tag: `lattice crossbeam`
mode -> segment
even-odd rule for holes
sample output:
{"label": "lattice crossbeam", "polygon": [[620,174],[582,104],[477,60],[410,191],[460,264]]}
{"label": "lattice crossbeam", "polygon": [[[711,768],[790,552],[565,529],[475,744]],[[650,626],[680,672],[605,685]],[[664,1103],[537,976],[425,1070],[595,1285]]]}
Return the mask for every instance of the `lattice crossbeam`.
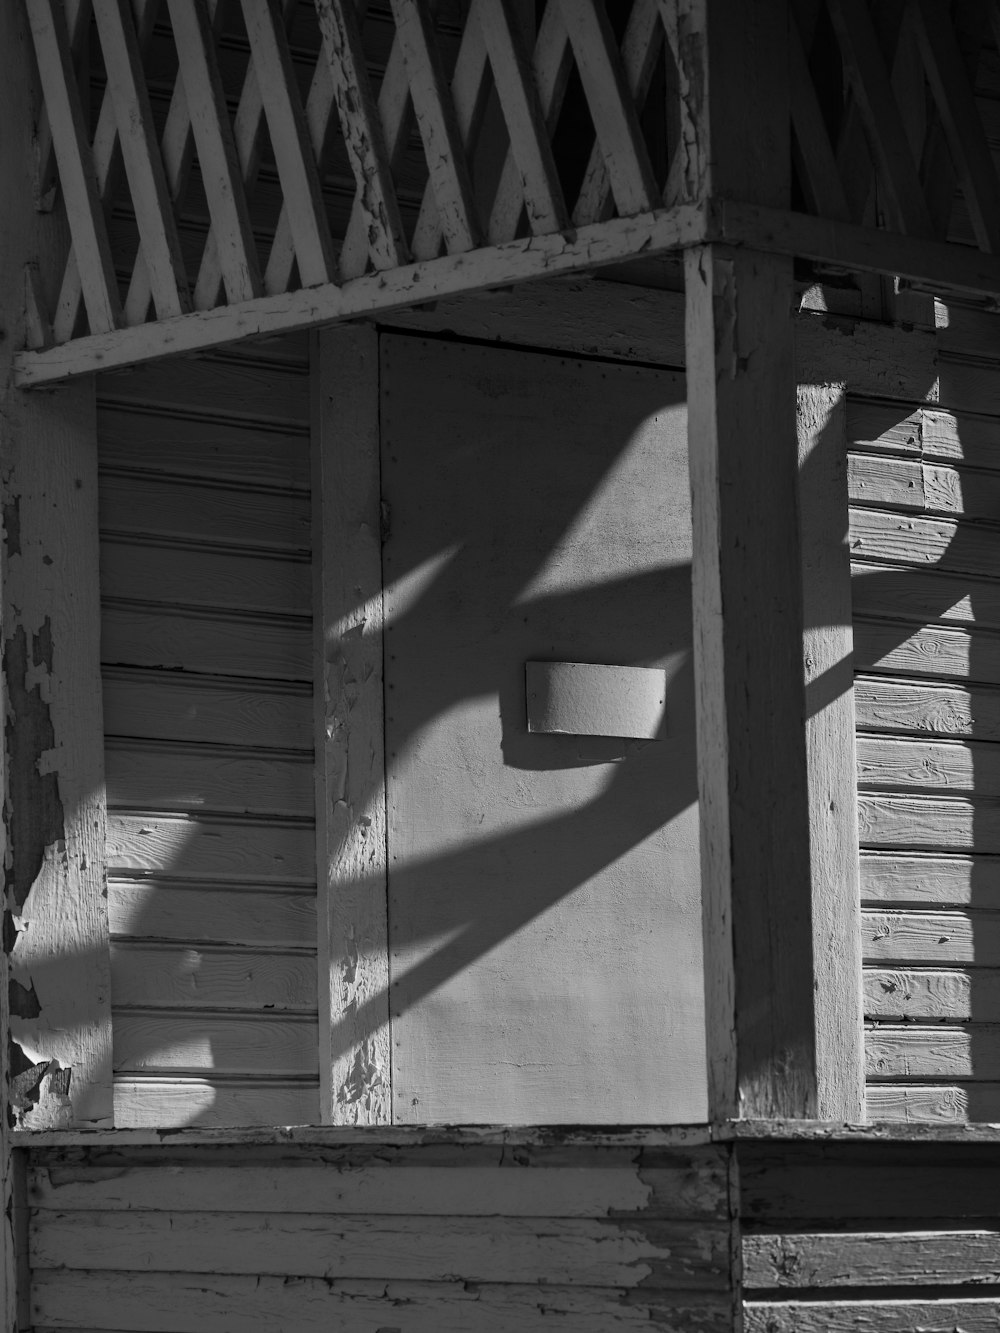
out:
{"label": "lattice crossbeam", "polygon": [[683,93],[699,78],[697,44],[686,39],[699,4],[669,0],[265,0],[21,0],[29,15],[44,105],[37,129],[40,206],[63,208],[71,240],[59,272],[34,275],[28,286],[32,350],[21,355],[18,373],[26,383],[240,336],[264,327],[295,327],[554,272],[588,268],[711,239],[725,215],[726,237],[834,263],[885,269],[890,248],[876,241],[859,255],[856,231],[924,242],[928,278],[958,216],[969,218],[963,241],[994,257],[1000,245],[1000,178],[975,87],[983,49],[1000,38],[1000,0],[916,0],[883,8],[869,0],[792,0],[788,60],[792,139],[790,224],[736,237],[734,219],[752,216],[697,197]]}

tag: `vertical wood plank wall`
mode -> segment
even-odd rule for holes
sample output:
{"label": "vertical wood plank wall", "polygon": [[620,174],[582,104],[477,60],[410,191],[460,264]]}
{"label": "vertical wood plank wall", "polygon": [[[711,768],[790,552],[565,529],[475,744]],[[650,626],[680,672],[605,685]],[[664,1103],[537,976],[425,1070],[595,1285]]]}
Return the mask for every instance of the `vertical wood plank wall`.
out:
{"label": "vertical wood plank wall", "polygon": [[99,383],[102,644],[109,821],[108,844],[116,1125],[314,1124],[318,1119],[312,704],[308,354],[305,339],[252,347],[244,353],[165,362],[134,373],[108,374]]}
{"label": "vertical wood plank wall", "polygon": [[956,308],[938,313],[950,322],[938,332],[939,403],[929,406],[851,397],[848,405],[862,894],[869,1119],[996,1120],[1000,1115],[1000,753],[1000,342],[993,318]]}

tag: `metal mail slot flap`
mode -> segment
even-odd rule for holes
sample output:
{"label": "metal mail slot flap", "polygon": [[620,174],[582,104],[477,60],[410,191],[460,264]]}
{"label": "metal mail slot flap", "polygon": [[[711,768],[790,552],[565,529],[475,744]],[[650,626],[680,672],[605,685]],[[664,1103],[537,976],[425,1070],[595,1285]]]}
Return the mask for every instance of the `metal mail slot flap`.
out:
{"label": "metal mail slot flap", "polygon": [[583,663],[530,661],[525,664],[528,732],[555,733],[626,738],[653,739],[659,735],[665,713],[666,671],[656,668],[641,668]]}

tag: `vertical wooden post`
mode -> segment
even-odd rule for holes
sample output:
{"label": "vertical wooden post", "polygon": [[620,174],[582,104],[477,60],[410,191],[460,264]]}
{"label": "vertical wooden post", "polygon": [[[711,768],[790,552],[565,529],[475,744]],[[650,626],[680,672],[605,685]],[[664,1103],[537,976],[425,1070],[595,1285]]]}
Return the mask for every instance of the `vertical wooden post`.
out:
{"label": "vertical wooden post", "polygon": [[378,334],[371,326],[351,326],[315,334],[312,343],[314,571],[316,743],[321,1114],[325,1124],[384,1124],[391,1120],[383,710],[383,657]]}
{"label": "vertical wooden post", "polygon": [[0,20],[0,110],[6,130],[0,138],[0,176],[6,184],[0,218],[0,471],[4,533],[2,558],[5,743],[5,961],[3,1052],[3,1122],[30,1129],[111,1126],[113,1116],[109,953],[105,861],[105,807],[101,681],[96,429],[93,380],[41,394],[15,390],[11,382],[12,356],[25,342],[25,268],[34,262],[51,287],[66,250],[57,213],[43,215],[33,212],[33,116],[38,104],[31,78],[34,59],[22,5],[3,5]]}
{"label": "vertical wooden post", "polygon": [[[705,936],[710,1113],[713,1119],[816,1116],[819,1110],[810,833],[809,763],[803,666],[803,593],[797,478],[798,454],[790,260],[708,245],[686,253],[686,322],[694,550],[693,583]],[[788,206],[790,165],[786,0],[678,0],[678,38],[686,192],[694,199],[726,197],[779,207]]]}
{"label": "vertical wooden post", "polygon": [[853,638],[848,523],[846,392],[843,384],[800,385],[797,400],[807,722],[806,726],[817,1079],[817,1113],[820,1119],[858,1122],[864,1119],[864,1079],[860,878],[857,815],[857,770],[853,676]]}

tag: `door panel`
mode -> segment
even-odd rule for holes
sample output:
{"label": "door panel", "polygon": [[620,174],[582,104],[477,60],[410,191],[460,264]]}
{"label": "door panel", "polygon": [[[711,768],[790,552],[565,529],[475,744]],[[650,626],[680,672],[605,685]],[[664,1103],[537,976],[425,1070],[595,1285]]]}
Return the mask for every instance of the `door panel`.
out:
{"label": "door panel", "polygon": [[[472,345],[389,336],[382,339],[382,475],[388,529],[383,554],[386,591],[386,720],[390,950],[394,1113],[397,1122],[683,1122],[706,1116],[699,876],[691,659],[690,518],[683,378],[668,372]],[[527,733],[524,666],[529,659],[664,667],[668,681],[666,722],[655,741]]]}

